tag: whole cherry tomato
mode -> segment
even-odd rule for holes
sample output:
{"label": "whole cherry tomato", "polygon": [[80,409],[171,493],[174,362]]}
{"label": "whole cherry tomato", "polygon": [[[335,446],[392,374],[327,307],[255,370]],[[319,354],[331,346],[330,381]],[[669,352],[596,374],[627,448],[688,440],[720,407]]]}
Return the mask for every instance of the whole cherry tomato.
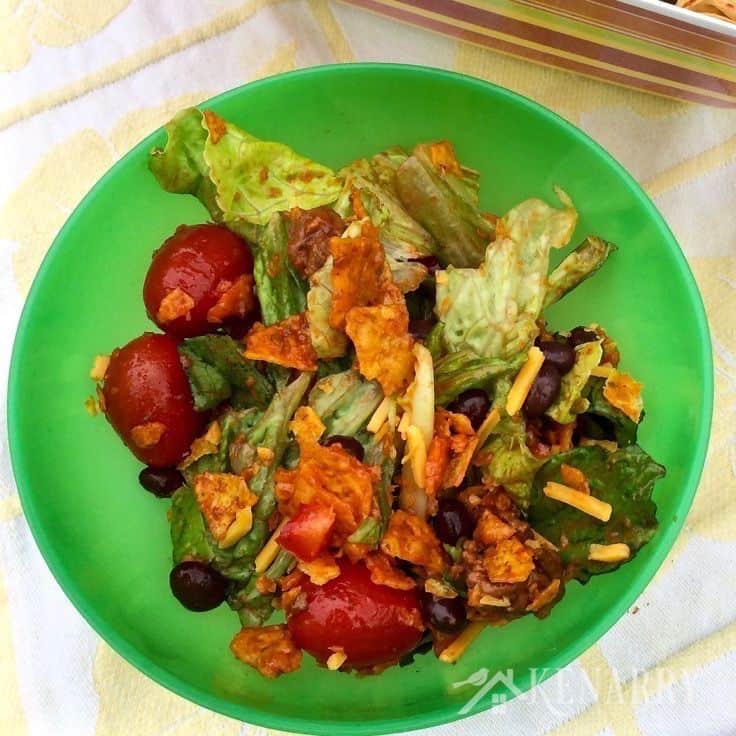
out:
{"label": "whole cherry tomato", "polygon": [[361,668],[393,663],[415,648],[421,639],[424,629],[418,593],[415,589],[404,591],[371,582],[369,570],[361,563],[354,564],[342,558],[339,562],[340,576],[319,587],[307,581],[301,585],[306,595],[306,609],[292,611],[288,618],[289,629],[296,645],[310,653],[319,661],[324,662],[340,647],[347,656],[346,665]]}
{"label": "whole cherry tomato", "polygon": [[150,467],[165,467],[175,465],[181,460],[202,428],[203,417],[195,411],[188,380],[180,362],[176,341],[168,335],[145,333],[123,347],[113,351],[104,377],[103,394],[106,415],[113,427],[136,457]]}
{"label": "whole cherry tomato", "polygon": [[212,224],[202,224],[191,226],[182,226],[155,252],[144,283],[143,296],[148,316],[165,332],[181,337],[187,337],[214,332],[222,323],[242,320],[255,306],[253,287],[253,258],[245,241],[223,226]]}

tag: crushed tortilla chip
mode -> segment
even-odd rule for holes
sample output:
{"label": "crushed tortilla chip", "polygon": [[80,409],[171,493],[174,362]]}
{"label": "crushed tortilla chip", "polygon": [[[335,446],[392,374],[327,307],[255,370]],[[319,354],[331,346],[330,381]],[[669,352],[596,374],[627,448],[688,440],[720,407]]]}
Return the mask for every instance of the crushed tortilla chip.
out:
{"label": "crushed tortilla chip", "polygon": [[479,443],[479,439],[468,417],[463,414],[451,412],[441,408],[436,411],[434,424],[435,436],[432,441],[442,439],[448,448],[448,457],[440,485],[440,489],[447,489],[459,486],[463,481]]}
{"label": "crushed tortilla chip", "polygon": [[298,560],[297,569],[307,575],[313,584],[320,586],[340,576],[340,569],[334,557],[328,554],[324,554],[309,562]]}
{"label": "crushed tortilla chip", "polygon": [[561,585],[561,579],[553,579],[544,589],[540,591],[529,605],[528,605],[526,610],[532,612],[536,612],[553,602],[557,597],[559,593]]}
{"label": "crushed tortilla chip", "polygon": [[201,473],[194,478],[194,489],[196,500],[209,529],[212,535],[219,544],[228,538],[228,531],[232,525],[237,523],[239,515],[250,512],[251,507],[257,502],[258,497],[250,491],[243,477],[229,473]]}
{"label": "crushed tortilla chip", "polygon": [[534,568],[533,552],[516,538],[512,537],[501,541],[497,544],[488,548],[484,556],[484,564],[489,580],[494,583],[514,583],[526,581]]}
{"label": "crushed tortilla chip", "polygon": [[643,402],[641,394],[643,385],[627,374],[621,373],[615,373],[607,378],[603,390],[604,398],[612,405],[621,411],[634,422],[639,422],[643,408]]}
{"label": "crushed tortilla chip", "polygon": [[226,319],[232,317],[244,317],[255,307],[254,286],[254,280],[252,275],[243,273],[234,283],[224,280],[218,284],[219,299],[208,311],[206,317],[207,321],[213,324],[220,324]]}
{"label": "crushed tortilla chip", "polygon": [[427,522],[420,517],[402,510],[397,510],[391,516],[388,529],[381,543],[381,550],[387,554],[420,566],[424,566],[432,574],[441,572],[445,566],[445,560],[440,542]]}
{"label": "crushed tortilla chip", "polygon": [[562,483],[574,489],[590,495],[590,488],[586,476],[580,469],[562,462],[560,469],[560,475]]}
{"label": "crushed tortilla chip", "polygon": [[161,300],[156,316],[158,322],[164,324],[175,320],[182,317],[187,317],[195,304],[194,299],[187,293],[178,287],[171,291]]}
{"label": "crushed tortilla chip", "polygon": [[135,426],[130,430],[131,438],[136,446],[143,449],[149,448],[155,446],[159,442],[166,430],[166,425],[161,422],[150,422]]}
{"label": "crushed tortilla chip", "polygon": [[285,367],[305,371],[315,371],[317,367],[317,356],[311,342],[309,327],[305,313],[300,313],[267,327],[259,323],[255,324],[246,337],[246,346],[245,357],[254,360],[261,360]]}
{"label": "crushed tortilla chip", "polygon": [[195,439],[191,445],[189,454],[181,462],[178,467],[180,470],[188,467],[203,456],[218,452],[221,438],[221,432],[219,424],[216,420],[211,422],[205,434]]}
{"label": "crushed tortilla chip", "polygon": [[443,482],[449,463],[450,443],[449,438],[435,435],[432,439],[427,452],[427,457],[425,471],[425,491],[430,498],[435,497],[442,486]]}
{"label": "crushed tortilla chip", "polygon": [[389,558],[382,551],[368,555],[365,559],[366,566],[370,572],[370,578],[372,582],[378,585],[382,585],[400,590],[409,590],[415,587],[415,583],[413,579],[394,566]]}
{"label": "crushed tortilla chip", "polygon": [[341,330],[345,328],[346,318],[350,310],[355,307],[380,305],[383,301],[386,288],[391,282],[390,271],[386,263],[384,250],[378,238],[378,229],[367,221],[362,223],[360,236],[354,237],[331,238],[330,243],[330,251],[333,257],[332,280],[333,295],[330,308],[329,325],[335,329]]}
{"label": "crushed tortilla chip", "polygon": [[303,406],[298,408],[292,420],[289,425],[289,428],[300,443],[316,443],[319,439],[325,430],[325,426],[312,407],[307,406]]}
{"label": "crushed tortilla chip", "polygon": [[262,675],[269,678],[274,678],[285,673],[296,671],[301,664],[302,652],[292,641],[288,628],[285,624],[244,628],[235,636],[230,645],[231,650],[238,659],[254,668]]}
{"label": "crushed tortilla chip", "polygon": [[505,522],[490,510],[484,510],[477,523],[474,535],[474,539],[484,545],[494,545],[506,539],[511,538],[514,534],[514,528]]}
{"label": "crushed tortilla chip", "polygon": [[349,560],[354,564],[363,559],[373,550],[373,546],[368,544],[360,543],[354,543],[346,542],[342,547],[342,551]]}
{"label": "crushed tortilla chip", "polygon": [[429,153],[432,164],[443,173],[447,172],[457,175],[461,175],[461,168],[454,151],[452,144],[448,140],[444,140],[428,145]]}
{"label": "crushed tortilla chip", "polygon": [[334,544],[342,544],[371,512],[374,496],[373,485],[376,471],[360,462],[338,445],[322,446],[305,438],[299,438],[300,460],[295,470],[278,469],[275,474],[276,486],[276,495],[281,513],[287,516],[295,515],[301,504],[315,503],[332,508],[336,515],[332,536]]}
{"label": "crushed tortilla chip", "polygon": [[404,304],[393,304],[367,307],[355,307],[347,314],[346,331],[355,346],[359,370],[364,377],[377,380],[387,396],[403,393],[413,378],[414,367],[413,340],[408,332],[408,313]]}

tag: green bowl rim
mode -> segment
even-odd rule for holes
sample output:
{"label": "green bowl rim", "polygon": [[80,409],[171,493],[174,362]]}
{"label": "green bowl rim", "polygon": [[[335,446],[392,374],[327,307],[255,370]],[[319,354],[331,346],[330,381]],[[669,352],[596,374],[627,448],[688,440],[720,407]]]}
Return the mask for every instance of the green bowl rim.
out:
{"label": "green bowl rim", "polygon": [[[106,624],[77,590],[75,581],[65,571],[59,555],[54,552],[40,523],[33,504],[25,495],[26,477],[18,459],[15,436],[18,428],[21,398],[16,391],[16,377],[22,369],[19,357],[26,349],[26,328],[45,275],[59,251],[59,243],[86,209],[93,204],[97,192],[111,180],[133,150],[151,147],[161,128],[147,136],[123,156],[96,182],[61,228],[39,267],[21,314],[15,338],[8,380],[8,431],[11,462],[24,514],[43,558],[67,597],[100,637],[133,666],[159,684],[188,700],[222,714],[255,725],[302,733],[354,736],[381,734],[430,727],[459,720],[456,708],[442,708],[405,717],[362,722],[313,720],[264,713],[245,704],[230,703],[183,681],[176,675],[152,661]],[[703,301],[685,256],[666,222],[649,197],[625,168],[598,143],[574,125],[542,105],[518,93],[478,78],[439,68],[405,64],[363,62],[359,63],[322,65],[287,72],[244,84],[203,101],[200,105],[217,103],[238,95],[243,88],[267,85],[279,78],[341,73],[347,70],[392,70],[423,74],[489,90],[533,111],[548,123],[558,126],[597,152],[630,186],[649,217],[657,222],[669,247],[673,251],[700,329],[704,396],[698,423],[694,459],[689,469],[676,515],[671,523],[661,527],[654,552],[644,563],[633,587],[571,646],[550,658],[545,671],[553,672],[572,662],[604,635],[645,589],[671,549],[689,510],[702,473],[709,440],[713,406],[713,365],[710,335]],[[530,689],[530,674],[525,674],[515,681],[520,693]],[[488,710],[491,706],[480,700],[463,718]]]}

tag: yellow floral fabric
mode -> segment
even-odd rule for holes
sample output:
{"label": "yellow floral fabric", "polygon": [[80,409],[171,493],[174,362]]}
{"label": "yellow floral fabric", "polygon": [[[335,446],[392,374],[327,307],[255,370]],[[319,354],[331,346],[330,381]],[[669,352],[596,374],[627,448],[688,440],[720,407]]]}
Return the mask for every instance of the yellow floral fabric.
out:
{"label": "yellow floral fabric", "polygon": [[[15,325],[35,271],[57,231],[87,190],[134,143],[169,118],[174,110],[258,77],[315,64],[360,60],[395,61],[446,67],[489,80],[518,91],[554,109],[598,140],[633,173],[657,203],[681,243],[703,294],[713,336],[716,394],[712,439],[702,483],[684,530],[665,565],[627,616],[579,660],[539,688],[545,697],[519,701],[427,734],[611,735],[736,734],[736,319],[736,113],[657,98],[494,53],[325,0],[0,0],[0,302],[0,413],[4,414],[6,377]],[[230,720],[183,701],[140,674],[102,643],[67,602],[38,555],[22,514],[10,468],[3,415],[0,421],[0,734],[188,735],[211,734],[262,736],[267,731]]]}

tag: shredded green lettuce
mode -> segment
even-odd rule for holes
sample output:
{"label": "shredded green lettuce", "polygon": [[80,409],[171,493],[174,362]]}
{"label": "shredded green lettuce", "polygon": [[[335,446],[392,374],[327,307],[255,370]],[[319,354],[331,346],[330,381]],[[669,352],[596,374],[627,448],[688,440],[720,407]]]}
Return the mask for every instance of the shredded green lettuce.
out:
{"label": "shredded green lettuce", "polygon": [[609,403],[603,394],[606,379],[594,377],[588,383],[586,390],[586,397],[589,403],[585,413],[578,416],[578,427],[583,435],[592,439],[615,440],[620,448],[636,443],[638,425],[621,411]]}
{"label": "shredded green lettuce", "polygon": [[[528,512],[529,520],[534,529],[560,548],[560,555],[570,574],[584,580],[591,575],[617,568],[619,563],[604,563],[587,560],[590,544],[626,543],[634,553],[651,539],[657,530],[656,506],[651,497],[656,481],[664,476],[666,470],[636,445],[610,453],[599,447],[580,447],[555,456],[546,463],[535,478],[531,503]],[[564,503],[551,499],[544,495],[543,489],[548,481],[560,482],[560,466],[564,463],[579,469],[585,474],[593,496],[612,505],[611,519],[604,523]]]}
{"label": "shredded green lettuce", "polygon": [[587,410],[589,403],[583,394],[593,369],[599,364],[602,356],[602,349],[599,341],[593,341],[576,346],[575,363],[569,372],[562,376],[559,395],[552,405],[544,413],[559,424],[567,424],[575,421],[576,417]]}
{"label": "shredded green lettuce", "polygon": [[542,310],[546,293],[550,249],[562,247],[569,242],[577,221],[577,214],[566,194],[557,190],[564,208],[556,209],[537,199],[527,200],[508,212],[498,224],[499,238],[486,249],[484,262],[477,268],[456,268],[452,266],[437,275],[436,313],[443,326],[444,344],[450,352],[469,350],[482,357],[507,359],[528,349],[538,332],[537,320]]}
{"label": "shredded green lettuce", "polygon": [[161,185],[168,191],[194,194],[206,205],[214,220],[223,222],[250,239],[258,226],[265,226],[274,214],[295,207],[307,209],[336,202],[342,188],[341,183],[330,169],[298,154],[285,144],[260,140],[210,112],[203,113],[194,107],[178,113],[166,126],[167,141],[164,147],[152,150],[149,166]]}
{"label": "shredded green lettuce", "polygon": [[451,264],[458,267],[476,267],[481,262],[485,248],[494,235],[494,227],[481,213],[478,203],[478,172],[461,166],[459,174],[436,166],[433,162],[431,154],[432,144],[419,144],[413,150],[411,155],[401,164],[396,173],[396,191],[403,207],[434,239],[436,244],[433,252],[442,264]]}
{"label": "shredded green lettuce", "polygon": [[345,334],[333,328],[329,323],[329,318],[332,300],[332,271],[333,259],[330,255],[323,266],[310,277],[310,286],[307,296],[307,320],[309,325],[311,342],[317,354],[320,359],[338,358],[344,355],[347,349],[348,342]]}

